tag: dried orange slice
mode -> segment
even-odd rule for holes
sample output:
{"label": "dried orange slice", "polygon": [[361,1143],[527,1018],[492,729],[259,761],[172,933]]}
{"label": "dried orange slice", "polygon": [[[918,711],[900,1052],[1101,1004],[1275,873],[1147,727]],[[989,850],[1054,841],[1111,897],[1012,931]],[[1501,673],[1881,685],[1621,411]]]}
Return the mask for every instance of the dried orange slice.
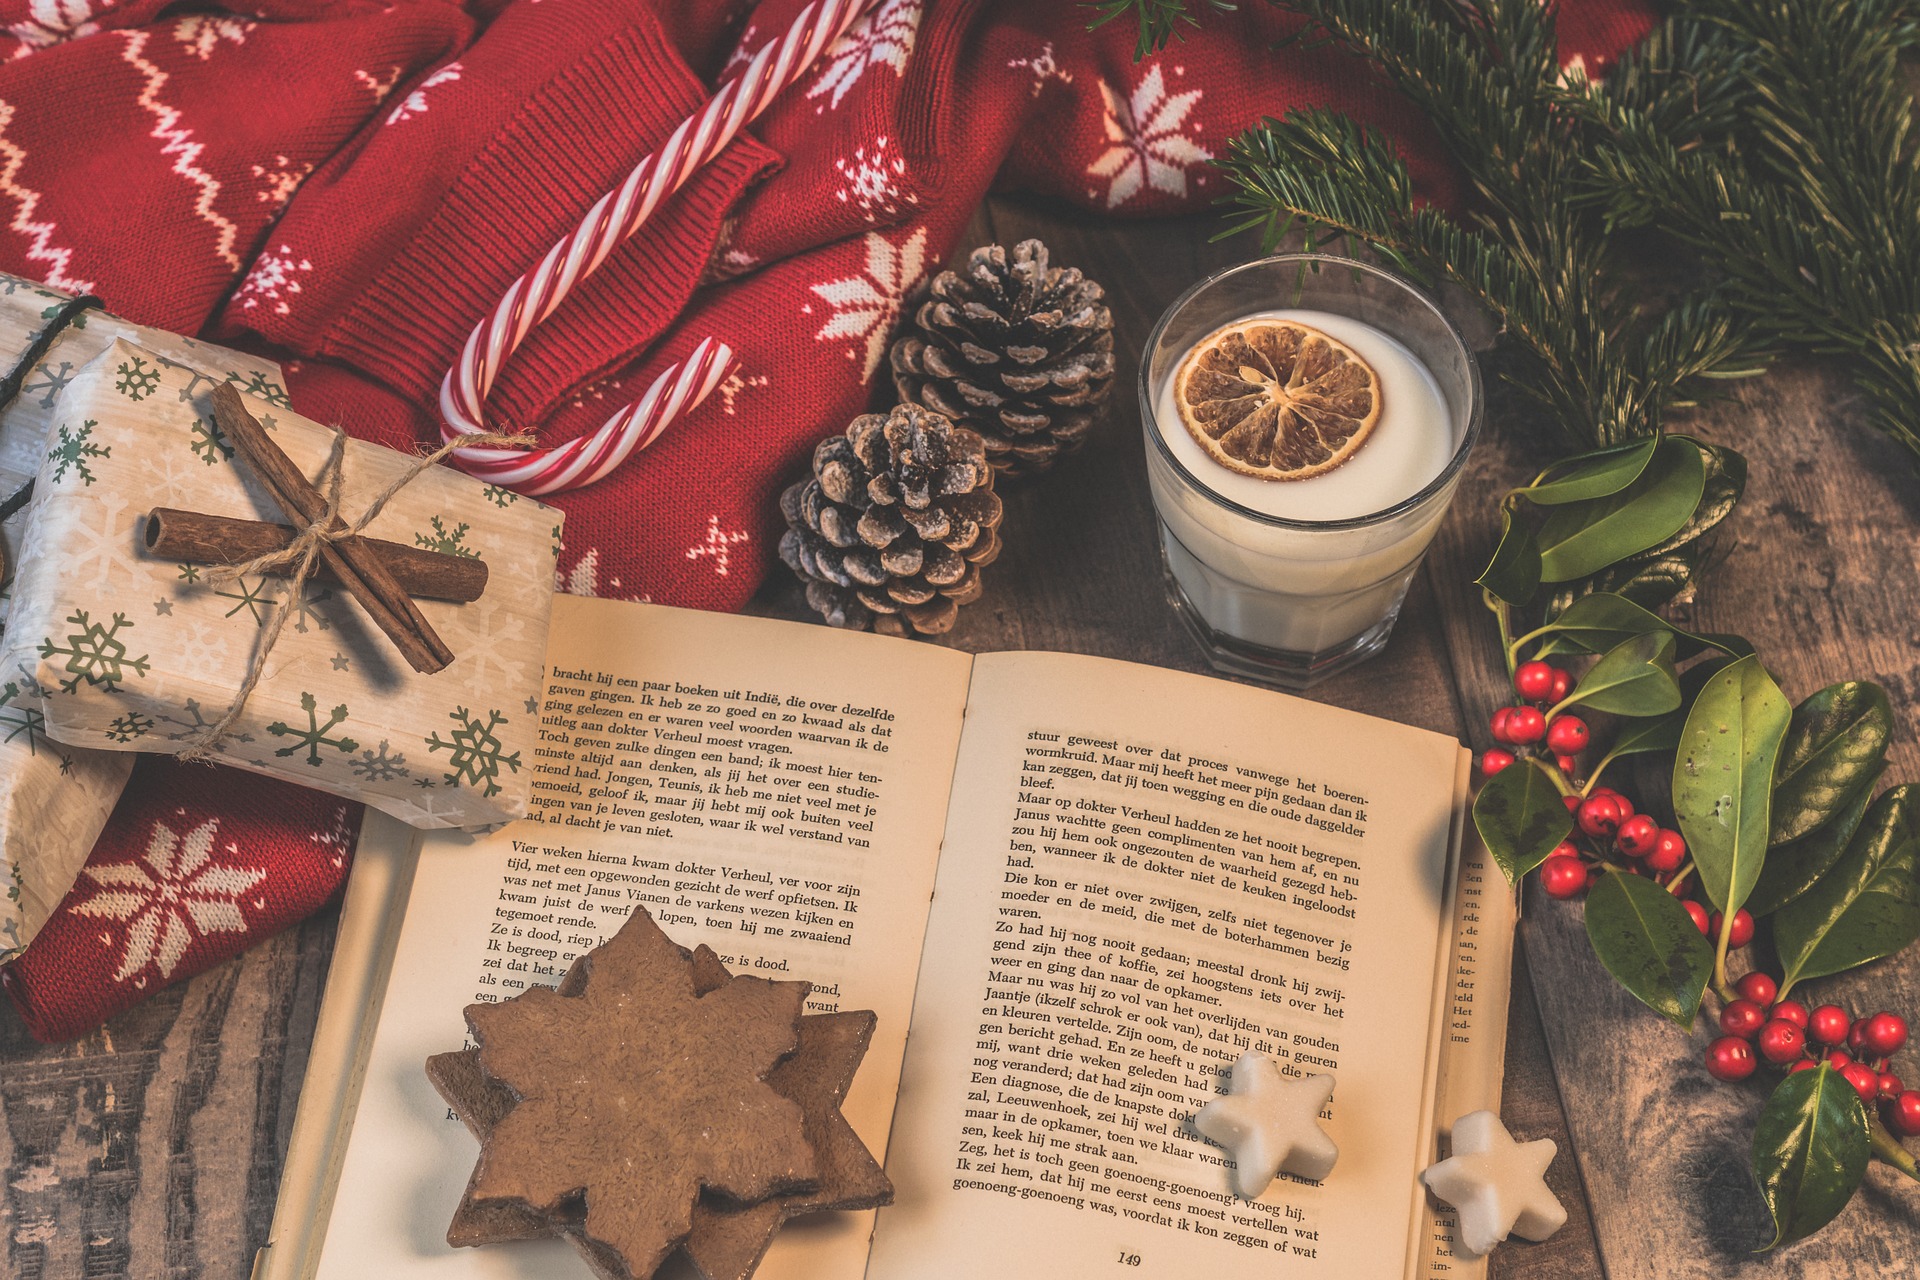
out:
{"label": "dried orange slice", "polygon": [[1319,330],[1289,320],[1252,319],[1225,326],[1195,345],[1176,374],[1175,399],[1184,426],[1212,459],[1236,472],[1273,480],[1297,480],[1321,474],[1341,465],[1365,444],[1381,414],[1383,399],[1378,373],[1352,349]]}

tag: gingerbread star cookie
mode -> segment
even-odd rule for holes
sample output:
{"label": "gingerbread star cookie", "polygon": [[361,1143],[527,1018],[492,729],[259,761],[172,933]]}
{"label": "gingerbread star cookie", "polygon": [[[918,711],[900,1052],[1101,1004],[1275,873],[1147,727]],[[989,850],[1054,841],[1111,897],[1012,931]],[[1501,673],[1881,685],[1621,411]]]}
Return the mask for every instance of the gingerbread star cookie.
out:
{"label": "gingerbread star cookie", "polygon": [[649,1276],[692,1229],[695,1205],[704,1191],[752,1204],[774,1194],[813,1189],[819,1170],[800,1104],[774,1090],[767,1077],[798,1044],[796,1025],[809,984],[734,977],[702,994],[691,961],[640,909],[613,939],[578,959],[559,989],[533,988],[503,1003],[469,1005],[465,1016],[479,1047],[475,1060],[484,1077],[504,1088],[512,1104],[487,1130],[467,1194],[473,1202],[529,1210],[558,1224],[599,1272],[614,1276]]}
{"label": "gingerbread star cookie", "polygon": [[[875,1208],[892,1200],[892,1186],[838,1109],[870,1041],[876,1018],[870,1011],[800,1017],[796,1051],[768,1074],[767,1084],[802,1107],[804,1133],[814,1148],[818,1165],[817,1188],[809,1192],[779,1194],[749,1205],[709,1192],[696,1203],[683,1249],[705,1280],[744,1280],[753,1273],[779,1227],[793,1217],[819,1211]],[[569,1202],[546,1214],[514,1202],[476,1199],[470,1186],[448,1231],[449,1244],[474,1245],[532,1239],[558,1234],[571,1237],[602,1275],[618,1275],[617,1265],[579,1236],[583,1206]],[[477,1050],[436,1055],[426,1068],[437,1089],[476,1137],[483,1140],[515,1106],[511,1091],[484,1075]],[[704,995],[733,980],[711,949],[701,946],[688,959],[696,990]],[[579,989],[577,966],[561,983],[561,993]]]}

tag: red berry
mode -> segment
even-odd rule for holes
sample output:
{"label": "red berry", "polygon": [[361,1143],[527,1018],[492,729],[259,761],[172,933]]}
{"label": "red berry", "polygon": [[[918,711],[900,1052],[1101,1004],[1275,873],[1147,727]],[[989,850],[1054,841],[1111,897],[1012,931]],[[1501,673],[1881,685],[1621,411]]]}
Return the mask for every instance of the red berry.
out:
{"label": "red berry", "polygon": [[1847,1046],[1850,1052],[1857,1058],[1865,1058],[1871,1056],[1865,1046],[1865,1033],[1867,1019],[1863,1018],[1855,1022],[1850,1029],[1847,1041]]}
{"label": "red berry", "polygon": [[1654,820],[1644,815],[1635,815],[1622,822],[1615,836],[1616,846],[1623,855],[1632,858],[1644,858],[1656,849],[1659,829]]}
{"label": "red berry", "polygon": [[1808,1033],[1816,1043],[1827,1046],[1836,1046],[1846,1042],[1853,1022],[1842,1008],[1829,1004],[1814,1008],[1809,1015]]}
{"label": "red berry", "polygon": [[1725,1081],[1742,1080],[1752,1075],[1758,1064],[1753,1047],[1748,1041],[1734,1036],[1725,1036],[1712,1042],[1707,1048],[1705,1055],[1705,1067],[1715,1078]]}
{"label": "red berry", "polygon": [[1631,801],[1622,793],[1612,788],[1606,787],[1600,787],[1593,790],[1591,794],[1597,796],[1603,796],[1612,800],[1619,811],[1623,823],[1635,815],[1636,811]]}
{"label": "red berry", "polygon": [[1858,1062],[1852,1063],[1841,1069],[1841,1074],[1860,1096],[1864,1104],[1872,1105],[1878,1097],[1879,1089],[1879,1078],[1878,1073]]}
{"label": "red berry", "polygon": [[1583,802],[1581,796],[1568,794],[1562,797],[1563,803],[1570,813],[1576,813]]}
{"label": "red berry", "polygon": [[1898,1134],[1905,1137],[1920,1136],[1920,1094],[1913,1091],[1904,1091],[1884,1110],[1888,1125]]}
{"label": "red berry", "polygon": [[1575,812],[1576,823],[1583,833],[1596,839],[1609,838],[1618,830],[1622,817],[1617,805],[1610,796],[1590,796],[1583,801]]}
{"label": "red berry", "polygon": [[1539,742],[1546,731],[1545,718],[1538,709],[1528,706],[1511,708],[1507,721],[1508,742],[1518,745],[1529,745]]}
{"label": "red berry", "polygon": [[1897,1075],[1891,1072],[1881,1071],[1879,1075],[1879,1096],[1883,1099],[1893,1099],[1905,1091],[1903,1083]]}
{"label": "red berry", "polygon": [[1760,1005],[1750,1000],[1736,999],[1725,1006],[1720,1015],[1719,1022],[1722,1030],[1728,1035],[1751,1041],[1767,1023],[1766,1013]]}
{"label": "red berry", "polygon": [[1557,853],[1548,857],[1542,864],[1540,874],[1542,888],[1551,897],[1558,899],[1570,899],[1584,892],[1588,884],[1587,869],[1578,857]]}
{"label": "red berry", "polygon": [[1776,1019],[1766,1023],[1759,1032],[1756,1043],[1759,1054],[1772,1064],[1783,1065],[1801,1058],[1805,1048],[1805,1036],[1802,1029],[1790,1022]]}
{"label": "red berry", "polygon": [[[1754,932],[1754,923],[1750,914],[1743,909],[1735,913],[1728,937],[1728,945],[1730,950],[1742,948],[1751,942]],[[1722,924],[1722,913],[1714,912],[1711,918],[1710,924],[1711,932],[1709,936],[1717,938]]]}
{"label": "red berry", "polygon": [[1510,722],[1514,707],[1501,707],[1492,713],[1489,725],[1491,736],[1498,742],[1511,744],[1513,740],[1510,734]]}
{"label": "red berry", "polygon": [[1554,755],[1555,766],[1564,774],[1571,778],[1577,775],[1578,763],[1575,757],[1567,755]]}
{"label": "red berry", "polygon": [[1802,1071],[1813,1069],[1820,1064],[1810,1059],[1803,1059],[1793,1063],[1788,1068],[1788,1075]]}
{"label": "red berry", "polygon": [[1710,929],[1710,918],[1705,908],[1698,901],[1686,900],[1683,905],[1696,926],[1703,935],[1711,936]]}
{"label": "red berry", "polygon": [[1777,1020],[1788,1021],[1805,1031],[1809,1024],[1809,1013],[1805,1005],[1797,1001],[1779,1001],[1770,1010],[1771,1017]]}
{"label": "red berry", "polygon": [[1481,758],[1481,767],[1483,776],[1490,778],[1496,775],[1514,763],[1516,758],[1512,753],[1500,748],[1493,748],[1486,751]]}
{"label": "red berry", "polygon": [[1564,700],[1572,690],[1572,679],[1570,673],[1561,668],[1554,668],[1551,687],[1547,700],[1556,704]]}
{"label": "red berry", "polygon": [[1908,1028],[1904,1019],[1888,1011],[1881,1011],[1864,1020],[1860,1025],[1862,1029],[1863,1046],[1871,1058],[1883,1059],[1889,1057],[1905,1045],[1908,1037]]}
{"label": "red berry", "polygon": [[1753,1001],[1764,1008],[1772,1005],[1777,994],[1777,984],[1769,975],[1756,969],[1741,977],[1735,984],[1735,989],[1742,998]]}
{"label": "red berry", "polygon": [[1652,850],[1645,857],[1646,865],[1657,872],[1663,873],[1678,870],[1686,857],[1686,846],[1678,833],[1667,829],[1658,829]]}
{"label": "red berry", "polygon": [[1557,754],[1578,755],[1588,744],[1591,735],[1587,725],[1577,717],[1567,713],[1556,717],[1551,724],[1545,727],[1546,740],[1549,749]]}
{"label": "red berry", "polygon": [[1843,1050],[1832,1049],[1826,1053],[1825,1060],[1835,1071],[1842,1071],[1847,1067],[1855,1064],[1853,1058]]}
{"label": "red berry", "polygon": [[1555,667],[1543,661],[1530,661],[1519,666],[1514,675],[1514,685],[1520,696],[1531,701],[1545,701],[1551,696]]}

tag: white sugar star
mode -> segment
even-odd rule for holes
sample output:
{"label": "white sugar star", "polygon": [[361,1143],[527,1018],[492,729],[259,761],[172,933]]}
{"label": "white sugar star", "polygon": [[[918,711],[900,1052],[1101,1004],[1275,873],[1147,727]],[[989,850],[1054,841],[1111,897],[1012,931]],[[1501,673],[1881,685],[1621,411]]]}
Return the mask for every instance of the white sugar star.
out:
{"label": "white sugar star", "polygon": [[1452,1126],[1452,1157],[1428,1168],[1421,1177],[1437,1197],[1459,1210],[1461,1246],[1474,1256],[1487,1254],[1511,1233],[1532,1241],[1544,1240],[1564,1225],[1568,1214],[1545,1183],[1545,1173],[1558,1149],[1550,1138],[1517,1144],[1495,1112],[1483,1110],[1462,1117]]}
{"label": "white sugar star", "polygon": [[1246,1052],[1232,1068],[1230,1093],[1206,1104],[1195,1117],[1194,1126],[1203,1136],[1231,1150],[1235,1161],[1234,1187],[1237,1194],[1249,1200],[1258,1197],[1281,1170],[1316,1182],[1324,1179],[1334,1167],[1338,1149],[1317,1124],[1317,1116],[1329,1100],[1336,1084],[1332,1075],[1318,1075],[1295,1079],[1283,1078],[1275,1061],[1265,1053]]}

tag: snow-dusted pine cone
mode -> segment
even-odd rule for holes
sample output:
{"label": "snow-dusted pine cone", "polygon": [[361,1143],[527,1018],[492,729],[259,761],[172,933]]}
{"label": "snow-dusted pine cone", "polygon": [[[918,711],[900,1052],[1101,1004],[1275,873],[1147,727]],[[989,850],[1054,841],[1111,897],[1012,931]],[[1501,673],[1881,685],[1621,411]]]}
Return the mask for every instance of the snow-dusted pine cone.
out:
{"label": "snow-dusted pine cone", "polygon": [[1010,251],[997,244],[974,250],[963,270],[940,273],[906,333],[890,348],[895,387],[904,400],[927,406],[980,433],[994,469],[1013,476],[1038,471],[1082,445],[1113,385],[1112,320],[1102,288],[1075,269],[1050,267],[1045,245],[1028,239]]}
{"label": "snow-dusted pine cone", "polygon": [[1002,510],[982,439],[937,413],[911,404],[854,419],[844,434],[825,438],[815,450],[812,478],[789,486],[780,500],[789,527],[778,547],[782,558],[806,584],[808,601],[831,625],[898,635],[943,633],[952,627],[959,608],[982,593],[980,567],[998,555]]}

